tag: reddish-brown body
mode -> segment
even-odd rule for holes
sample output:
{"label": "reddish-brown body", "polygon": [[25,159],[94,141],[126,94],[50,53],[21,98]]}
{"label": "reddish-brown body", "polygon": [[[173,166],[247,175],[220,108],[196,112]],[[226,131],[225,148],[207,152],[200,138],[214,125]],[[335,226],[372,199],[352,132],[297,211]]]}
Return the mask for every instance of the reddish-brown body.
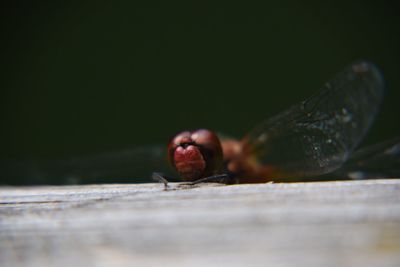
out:
{"label": "reddish-brown body", "polygon": [[246,139],[239,141],[235,139],[229,138],[221,138],[221,143],[223,151],[224,159],[225,166],[227,171],[234,177],[233,181],[236,183],[258,183],[269,182],[276,173],[275,169],[269,165],[264,165],[260,164],[245,144]]}
{"label": "reddish-brown body", "polygon": [[231,175],[231,182],[244,183],[257,183],[269,181],[271,169],[259,166],[243,148],[242,142],[229,138],[224,138],[220,141],[217,135],[209,130],[202,129],[194,131],[185,131],[178,134],[172,139],[168,146],[169,159],[171,163],[176,169],[184,181],[193,181],[204,178],[223,173],[225,171]]}

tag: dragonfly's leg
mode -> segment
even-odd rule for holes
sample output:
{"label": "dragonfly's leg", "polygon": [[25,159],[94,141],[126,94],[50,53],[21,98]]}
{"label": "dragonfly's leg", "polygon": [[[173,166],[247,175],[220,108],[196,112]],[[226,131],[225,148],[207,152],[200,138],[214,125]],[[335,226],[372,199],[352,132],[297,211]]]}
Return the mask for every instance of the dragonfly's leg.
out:
{"label": "dragonfly's leg", "polygon": [[153,172],[152,175],[152,179],[157,182],[162,183],[164,184],[164,188],[167,189],[168,187],[168,181],[165,176],[164,174],[156,172]]}
{"label": "dragonfly's leg", "polygon": [[186,182],[182,184],[187,185],[195,185],[200,183],[213,182],[219,183],[228,184],[232,183],[232,177],[228,174],[220,174],[218,175],[214,175],[199,179],[191,182]]}

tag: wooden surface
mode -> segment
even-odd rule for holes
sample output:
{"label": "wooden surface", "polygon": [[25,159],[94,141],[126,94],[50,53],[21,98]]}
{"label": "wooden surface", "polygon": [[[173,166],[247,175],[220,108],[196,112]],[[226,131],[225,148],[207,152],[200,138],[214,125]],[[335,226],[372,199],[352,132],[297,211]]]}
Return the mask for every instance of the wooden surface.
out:
{"label": "wooden surface", "polygon": [[228,186],[205,184],[197,188],[176,190],[177,184],[172,185],[172,190],[164,191],[161,184],[67,186],[53,187],[0,187],[0,266],[7,266],[168,266],[368,266],[400,266],[400,180],[372,180],[341,182],[279,184],[239,185]]}

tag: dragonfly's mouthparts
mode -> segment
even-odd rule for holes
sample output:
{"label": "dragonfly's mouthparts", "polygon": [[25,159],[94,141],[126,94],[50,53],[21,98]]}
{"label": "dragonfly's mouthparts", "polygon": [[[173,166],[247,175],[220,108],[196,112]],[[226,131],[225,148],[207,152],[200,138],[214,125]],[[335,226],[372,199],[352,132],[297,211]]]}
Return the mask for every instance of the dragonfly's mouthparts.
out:
{"label": "dragonfly's mouthparts", "polygon": [[187,142],[183,143],[179,144],[181,145],[178,145],[184,148],[186,148],[191,145],[196,145],[196,143],[194,142]]}

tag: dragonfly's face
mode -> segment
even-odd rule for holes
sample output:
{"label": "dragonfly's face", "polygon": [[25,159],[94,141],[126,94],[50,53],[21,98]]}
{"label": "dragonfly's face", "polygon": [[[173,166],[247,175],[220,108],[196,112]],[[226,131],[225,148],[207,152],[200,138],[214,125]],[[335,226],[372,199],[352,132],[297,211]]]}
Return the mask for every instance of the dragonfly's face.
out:
{"label": "dragonfly's face", "polygon": [[192,181],[215,174],[222,169],[223,157],[221,144],[216,134],[211,131],[202,129],[191,132],[189,131],[185,131],[178,134],[172,139],[168,146],[168,153],[170,162],[176,169],[184,180],[188,181]]}

